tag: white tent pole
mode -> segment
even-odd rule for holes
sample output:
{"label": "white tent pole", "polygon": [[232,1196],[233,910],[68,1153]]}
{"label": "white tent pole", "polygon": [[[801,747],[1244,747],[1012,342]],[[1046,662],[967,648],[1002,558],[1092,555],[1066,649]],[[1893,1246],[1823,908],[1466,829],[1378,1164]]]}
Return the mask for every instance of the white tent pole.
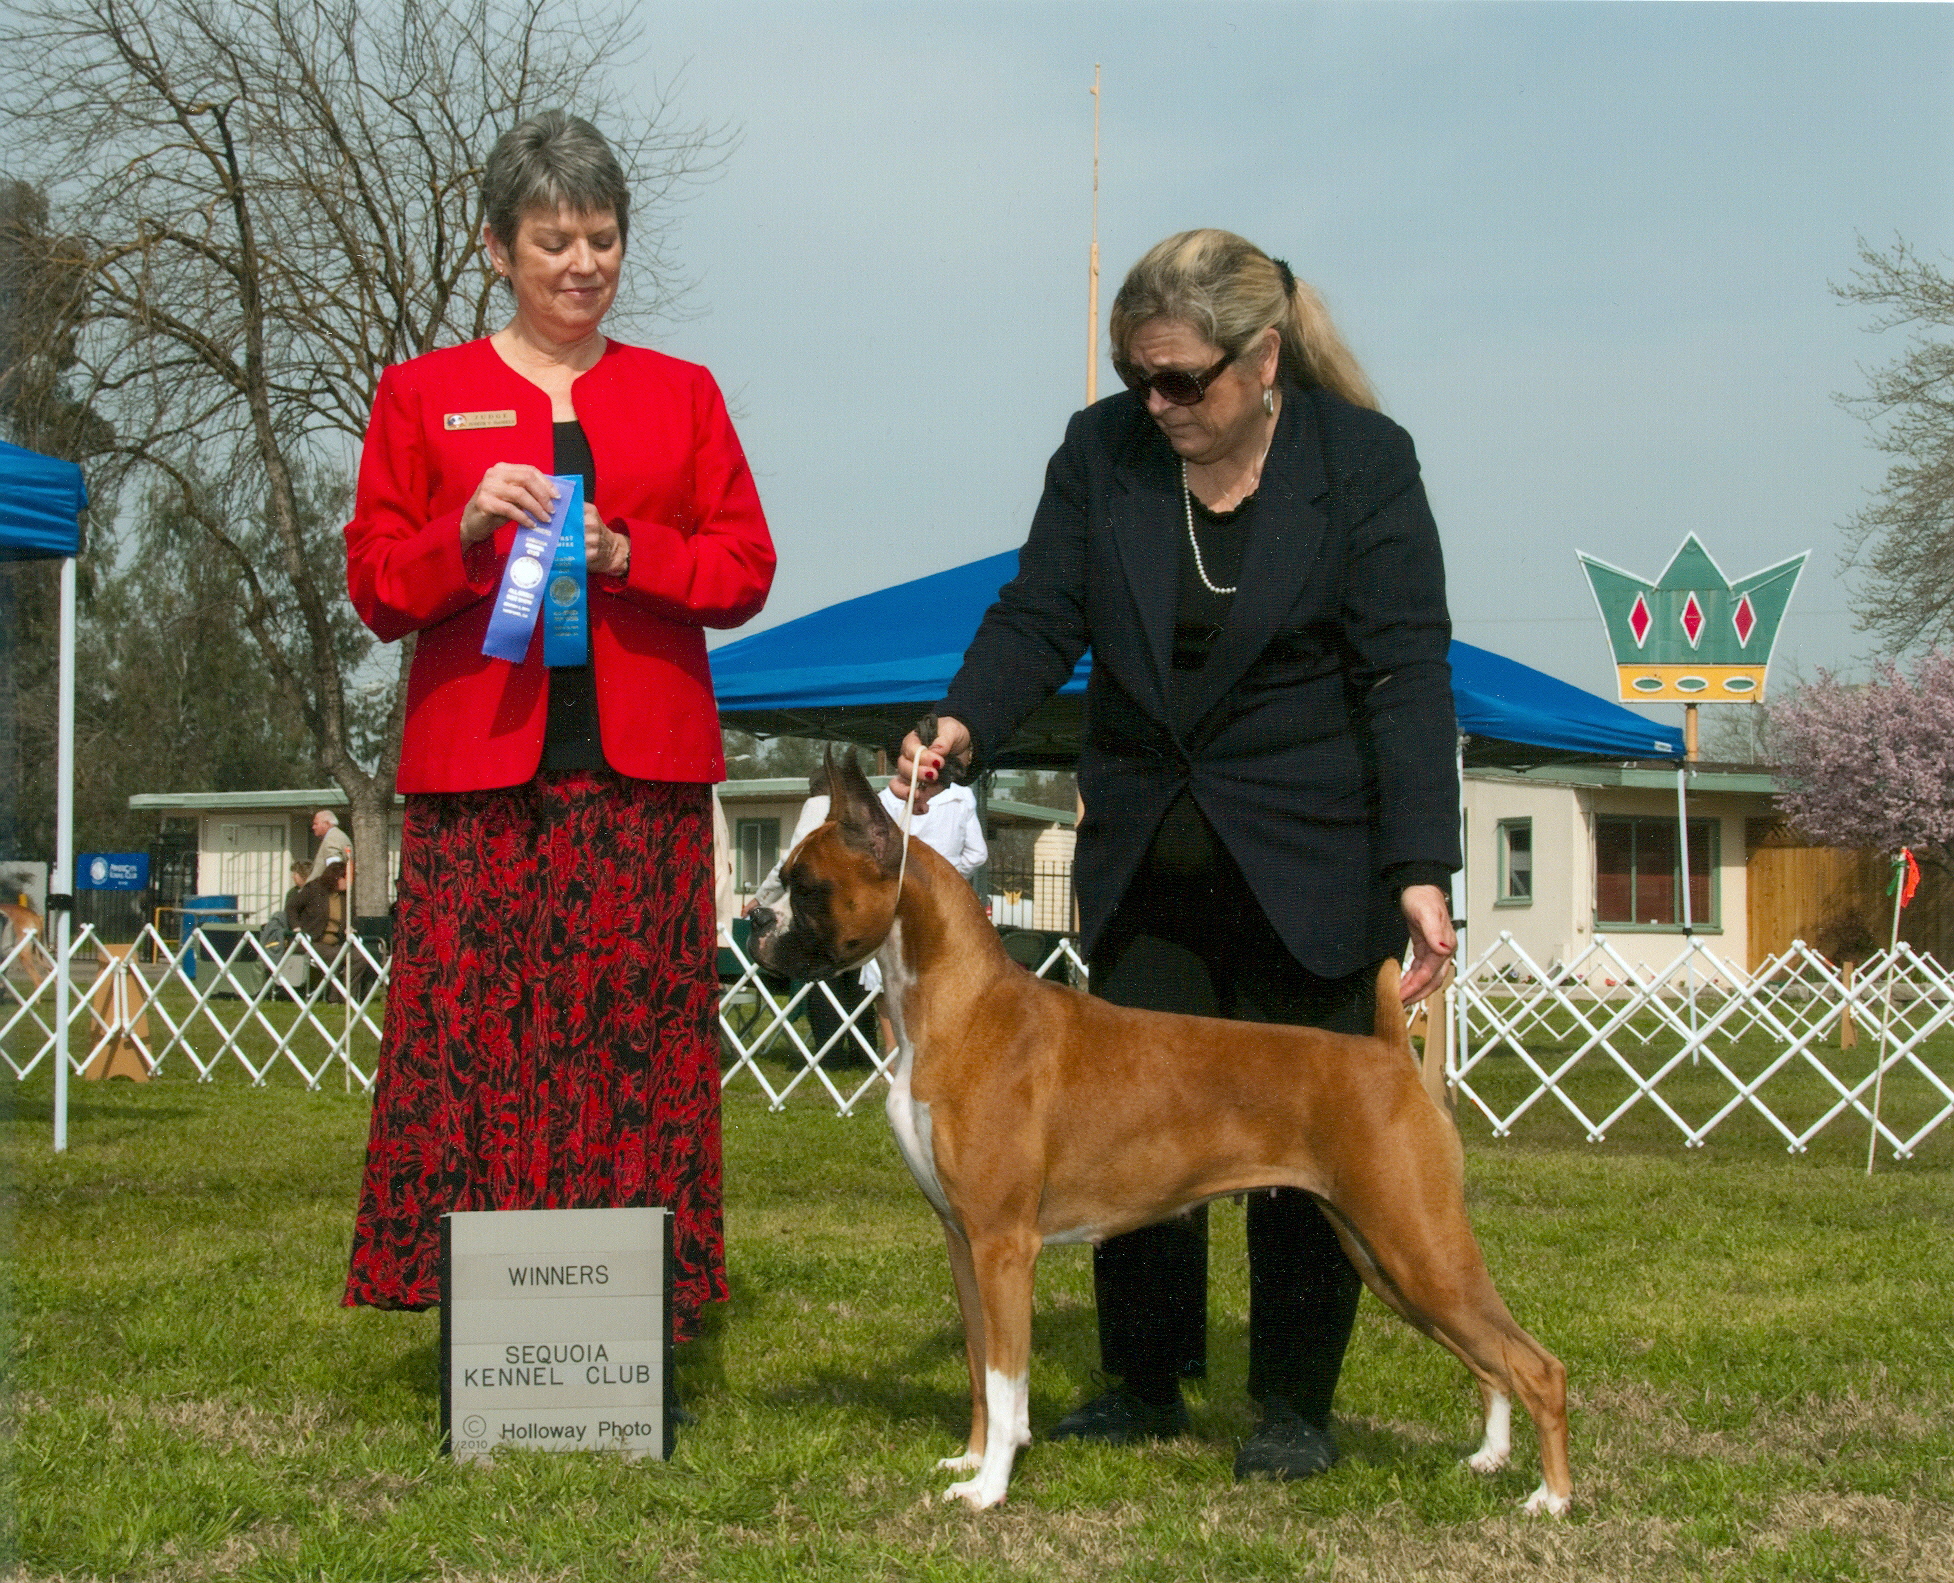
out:
{"label": "white tent pole", "polygon": [[74,852],[73,845],[76,604],[76,558],[70,556],[62,558],[60,581],[56,854],[49,892],[69,899],[67,904],[54,911],[56,950],[56,1007],[53,1144],[56,1153],[67,1149],[69,1061],[70,961],[74,883]]}
{"label": "white tent pole", "polygon": [[[1459,828],[1461,867],[1453,877],[1450,899],[1456,934],[1454,982],[1458,983],[1469,960],[1468,936],[1470,889],[1469,833],[1464,780],[1464,761],[1465,733],[1459,732],[1455,741],[1455,765],[1459,794]],[[1463,1064],[1467,1029],[1465,996],[1461,988],[1453,998],[1454,1027],[1448,1043],[1448,1054],[1453,1069],[1444,1074],[1448,1084]]]}
{"label": "white tent pole", "polygon": [[[1697,1029],[1697,1012],[1694,976],[1692,881],[1687,823],[1687,762],[1679,762],[1677,769],[1677,804],[1683,932],[1686,951],[1686,975],[1687,997],[1692,1035]],[[1692,1050],[1692,1065],[1700,1062],[1700,1051]]]}

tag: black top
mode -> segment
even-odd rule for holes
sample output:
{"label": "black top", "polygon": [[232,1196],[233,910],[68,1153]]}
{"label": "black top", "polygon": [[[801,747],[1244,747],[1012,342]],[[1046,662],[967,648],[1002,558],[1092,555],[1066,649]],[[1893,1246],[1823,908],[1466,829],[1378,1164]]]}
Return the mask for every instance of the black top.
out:
{"label": "black top", "polygon": [[1226,623],[1235,595],[1216,593],[1201,579],[1202,568],[1216,587],[1234,589],[1239,585],[1242,561],[1255,517],[1256,497],[1253,493],[1228,512],[1211,510],[1189,492],[1183,506],[1191,505],[1194,534],[1200,546],[1199,566],[1187,535],[1185,517],[1179,550],[1178,587],[1172,665],[1177,672],[1198,671],[1205,666],[1211,646]]}
{"label": "black top", "polygon": [[1094,654],[1078,777],[1085,805],[1074,864],[1085,945],[1091,952],[1175,800],[1187,792],[1241,869],[1269,921],[1304,968],[1338,978],[1402,949],[1406,934],[1397,888],[1459,866],[1459,799],[1442,556],[1409,435],[1387,419],[1320,390],[1288,385],[1239,554],[1229,553],[1224,523],[1195,518],[1211,580],[1238,588],[1198,670],[1174,666],[1182,608],[1187,509],[1177,457],[1131,391],[1077,413],[1052,464],[1015,579],[999,592],[939,710],[971,727],[980,769],[1005,750],[1016,727],[1066,680],[1088,645]]}
{"label": "black top", "polygon": [[[595,701],[593,665],[551,667],[548,673],[548,708],[542,768],[550,770],[600,769],[606,767],[601,748]],[[588,440],[579,421],[554,422],[553,469],[560,476],[582,475],[585,501],[595,498],[595,466]],[[582,522],[566,525],[566,530],[582,531]]]}
{"label": "black top", "polygon": [[[1210,652],[1225,625],[1236,594],[1216,592],[1216,588],[1239,590],[1241,566],[1254,526],[1257,495],[1252,492],[1229,511],[1212,510],[1189,491],[1185,502],[1192,512],[1192,531],[1200,546],[1199,564],[1184,530],[1180,550],[1171,686],[1177,701],[1189,688],[1193,676],[1205,669]],[[1412,860],[1385,868],[1386,886],[1394,891],[1424,883],[1448,889],[1451,870],[1442,863]],[[1282,635],[1270,647],[1279,653],[1291,646]]]}

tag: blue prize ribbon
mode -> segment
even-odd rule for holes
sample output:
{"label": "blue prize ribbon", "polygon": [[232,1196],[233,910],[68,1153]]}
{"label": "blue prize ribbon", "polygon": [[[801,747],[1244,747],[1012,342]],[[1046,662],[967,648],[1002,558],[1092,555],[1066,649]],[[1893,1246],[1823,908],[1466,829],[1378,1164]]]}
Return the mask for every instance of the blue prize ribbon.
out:
{"label": "blue prize ribbon", "polygon": [[579,476],[558,476],[553,480],[563,492],[559,505],[563,513],[547,585],[544,614],[544,663],[550,667],[586,664],[589,658],[586,544],[583,531],[583,479]]}
{"label": "blue prize ribbon", "polygon": [[[538,528],[520,527],[506,562],[481,653],[518,664],[524,659],[545,595],[545,586],[573,494],[565,488],[548,523]],[[577,522],[581,525],[581,478],[574,480],[578,511]],[[567,481],[557,478],[559,487]]]}

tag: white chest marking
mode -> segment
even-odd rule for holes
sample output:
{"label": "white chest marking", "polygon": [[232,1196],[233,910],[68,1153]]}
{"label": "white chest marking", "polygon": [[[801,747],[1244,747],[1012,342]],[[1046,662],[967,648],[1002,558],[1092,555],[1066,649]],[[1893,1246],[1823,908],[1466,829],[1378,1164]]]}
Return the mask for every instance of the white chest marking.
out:
{"label": "white chest marking", "polygon": [[885,1107],[899,1150],[912,1176],[938,1214],[953,1226],[958,1224],[936,1172],[931,1133],[930,1106],[913,1098],[912,1078],[915,1053],[906,1016],[915,978],[904,963],[901,945],[901,923],[896,922],[876,957],[882,973],[885,1000],[898,1046]]}

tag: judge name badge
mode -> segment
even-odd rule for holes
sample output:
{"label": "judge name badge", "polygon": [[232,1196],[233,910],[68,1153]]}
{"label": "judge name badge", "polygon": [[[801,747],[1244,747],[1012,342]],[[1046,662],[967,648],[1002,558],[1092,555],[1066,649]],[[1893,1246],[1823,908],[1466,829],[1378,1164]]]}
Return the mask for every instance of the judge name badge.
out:
{"label": "judge name badge", "polygon": [[516,427],[517,413],[512,409],[502,409],[445,414],[443,418],[443,429],[450,431],[508,428]]}
{"label": "judge name badge", "polygon": [[[482,647],[483,655],[521,663],[546,597],[543,584],[554,572],[559,542],[567,536],[576,540],[578,565],[582,563],[582,477],[578,476],[554,476],[559,492],[550,521],[539,527],[520,527],[506,563]],[[582,645],[582,621],[579,601],[578,642]],[[578,661],[553,660],[549,663],[582,663]]]}

